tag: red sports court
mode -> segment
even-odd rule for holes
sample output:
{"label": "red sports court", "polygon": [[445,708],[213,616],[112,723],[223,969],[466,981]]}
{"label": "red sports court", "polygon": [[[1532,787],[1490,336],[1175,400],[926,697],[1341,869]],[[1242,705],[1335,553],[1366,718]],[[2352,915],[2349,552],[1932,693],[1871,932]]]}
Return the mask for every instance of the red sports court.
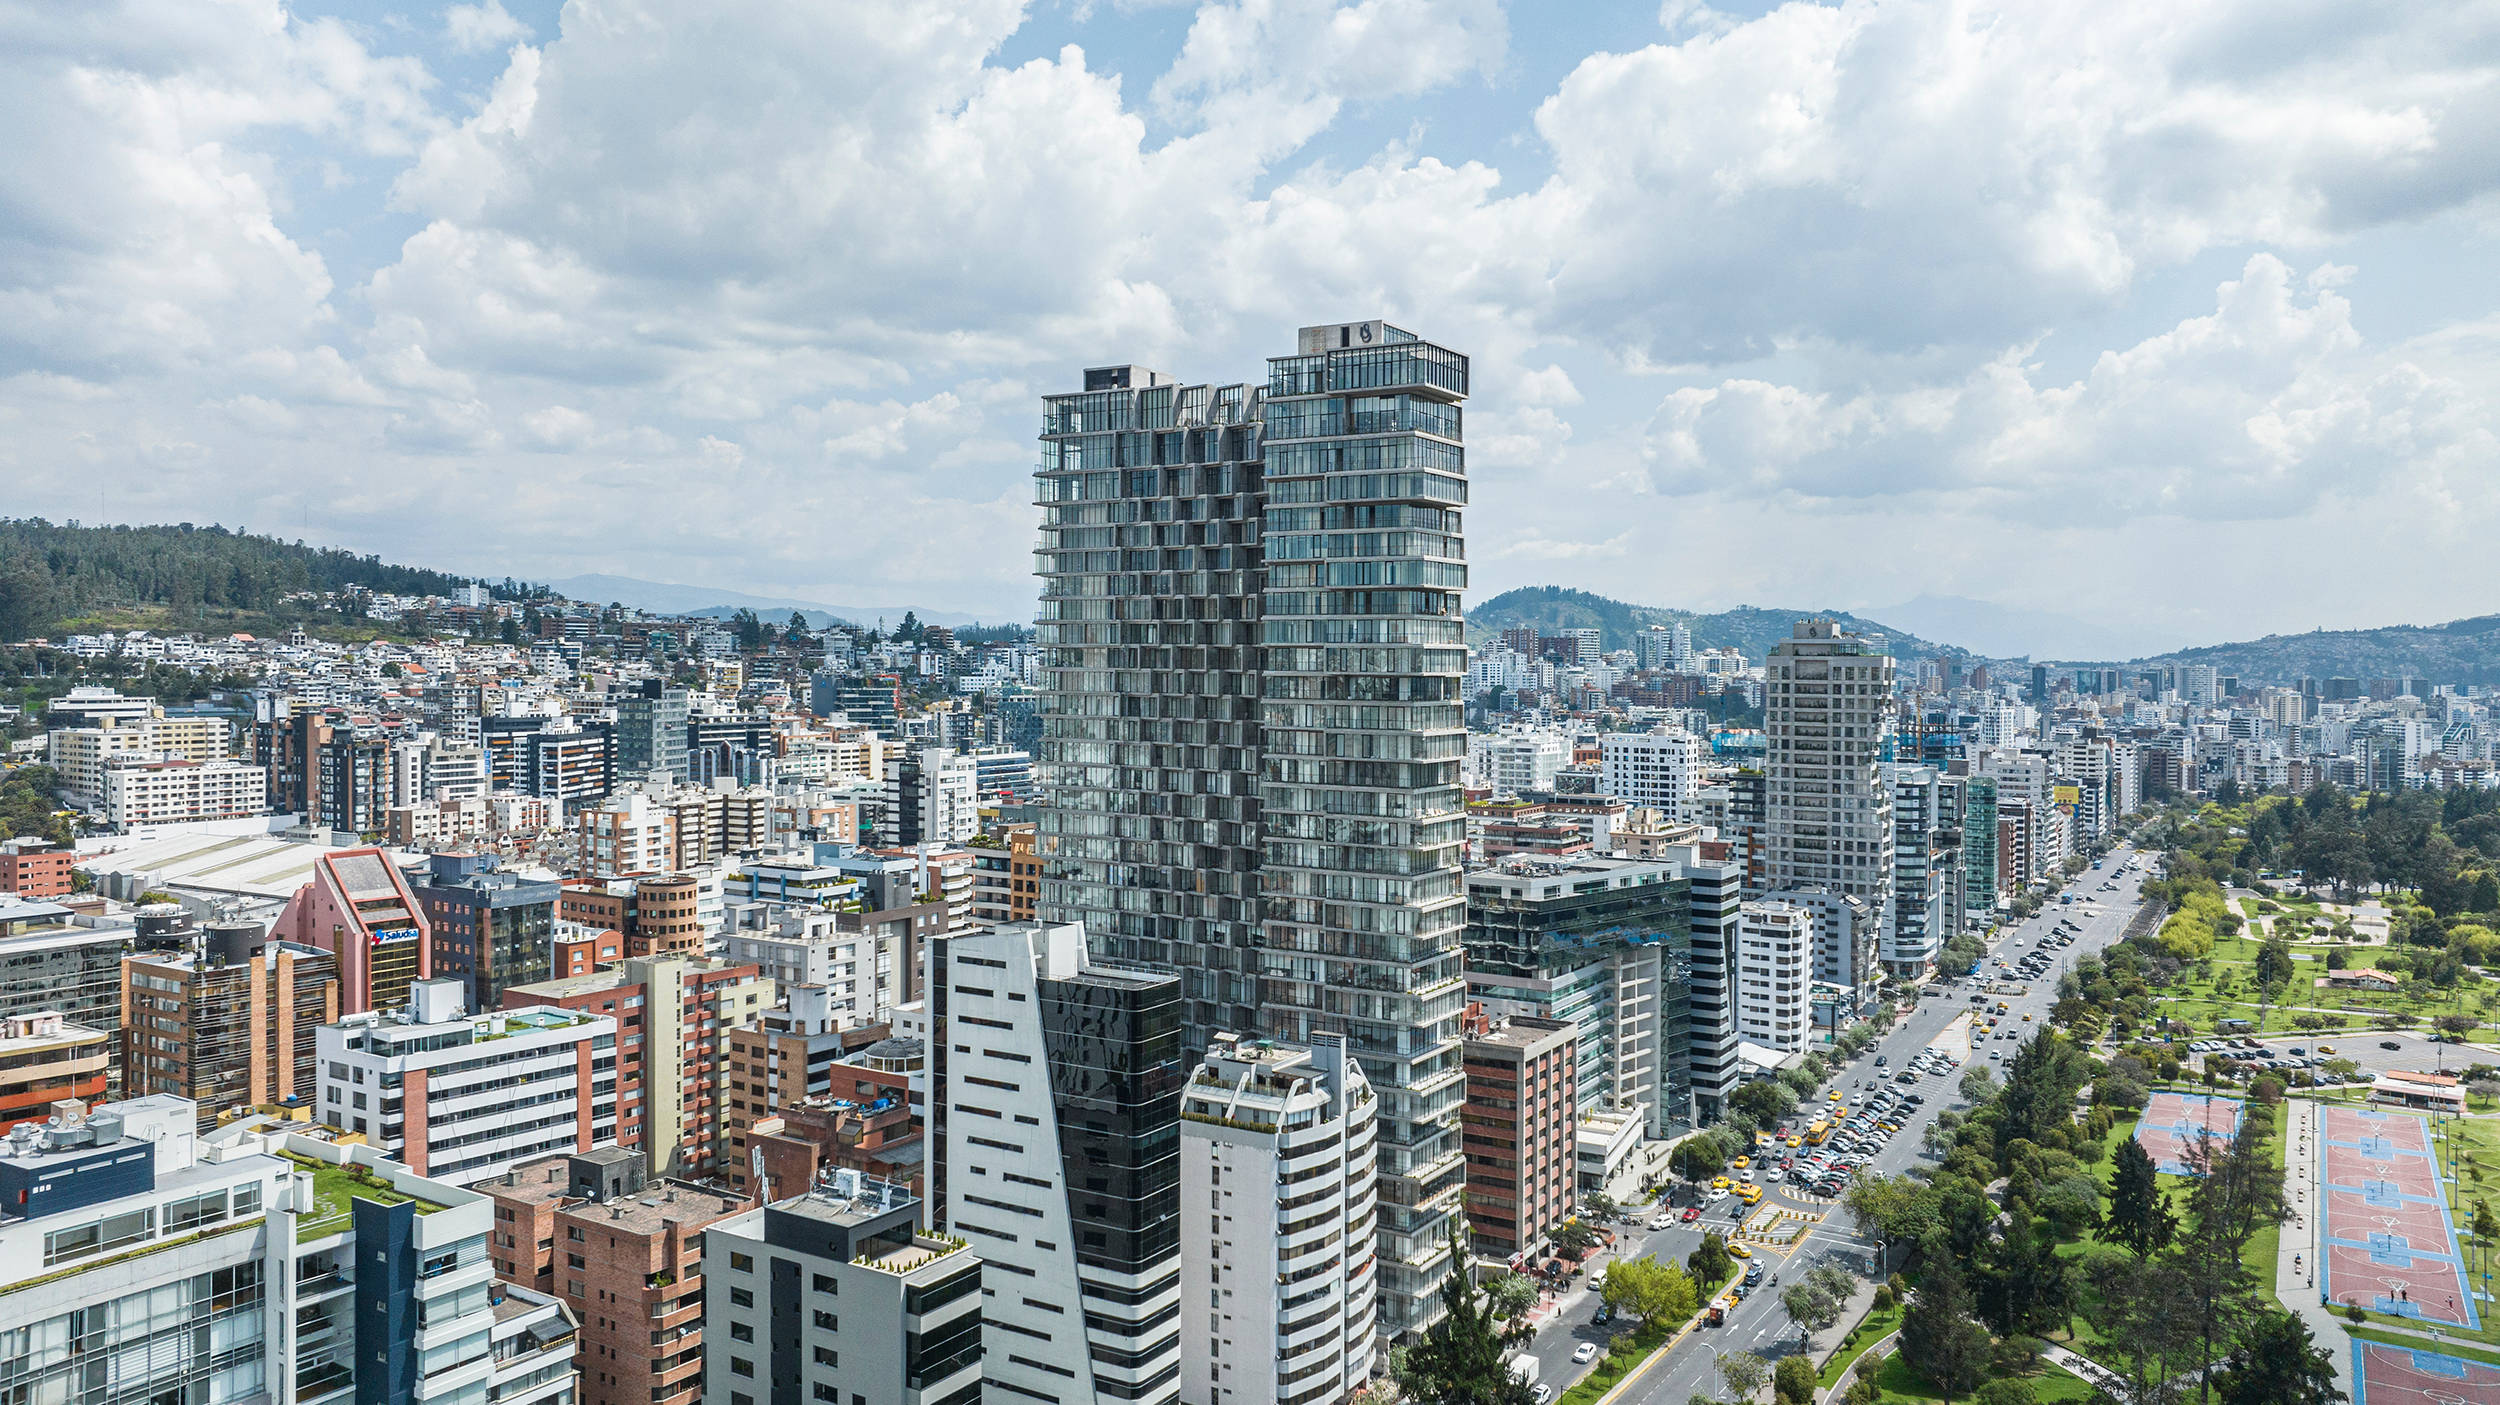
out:
{"label": "red sports court", "polygon": [[2500,1368],[2433,1352],[2358,1340],[2354,1341],[2356,1390],[2353,1405],[2500,1405]]}
{"label": "red sports court", "polygon": [[2329,1185],[2365,1188],[2375,1184],[2390,1185],[2404,1195],[2430,1199],[2439,1198],[2434,1164],[2427,1155],[2411,1154],[2370,1155],[2360,1149],[2330,1141],[2324,1146],[2326,1178]]}
{"label": "red sports court", "polygon": [[2325,1139],[2332,1142],[2363,1144],[2373,1140],[2383,1140],[2391,1144],[2390,1149],[2428,1154],[2429,1149],[2427,1131],[2420,1118],[2409,1114],[2393,1114],[2378,1110],[2328,1105],[2324,1110]]}
{"label": "red sports court", "polygon": [[2331,1302],[2474,1329],[2478,1321],[2434,1162],[2428,1152],[2427,1124],[2411,1114],[2359,1114],[2343,1108],[2326,1110],[2323,1282]]}
{"label": "red sports court", "polygon": [[2385,1234],[2399,1237],[2408,1248],[2430,1253],[2446,1254],[2451,1247],[2448,1220],[2438,1205],[2416,1200],[2372,1198],[2358,1191],[2337,1188],[2327,1191],[2328,1222],[2336,1236],[2367,1244],[2366,1234]]}
{"label": "red sports court", "polygon": [[2197,1174],[2192,1153],[2200,1135],[2209,1133],[2217,1141],[2228,1141],[2236,1132],[2242,1108],[2239,1100],[2165,1091],[2153,1094],[2138,1124],[2134,1137],[2163,1172],[2174,1174]]}

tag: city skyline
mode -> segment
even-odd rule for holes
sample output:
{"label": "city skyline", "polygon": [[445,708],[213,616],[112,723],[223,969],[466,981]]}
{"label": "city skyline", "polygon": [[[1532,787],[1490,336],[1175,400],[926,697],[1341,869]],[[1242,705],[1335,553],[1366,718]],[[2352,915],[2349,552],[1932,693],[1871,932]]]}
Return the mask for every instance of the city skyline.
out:
{"label": "city skyline", "polygon": [[[2487,271],[2491,73],[2466,6],[2282,30],[2265,9],[1865,6],[1598,11],[1526,24],[1492,4],[1211,4],[1194,10],[966,5],[931,23],[724,8],[690,31],[615,6],[488,2],[445,9],[238,7],[239,24],[194,27],[147,6],[29,18],[6,63],[29,118],[8,266],[19,307],[0,380],[16,512],[86,520],[216,520],[495,574],[616,573],[823,600],[887,599],[1020,618],[1036,396],[1115,356],[1147,360],[1185,381],[1223,376],[1319,317],[1384,316],[1477,349],[1478,596],[1547,581],[1658,605],[1875,608],[1929,596],[2064,613],[2087,576],[2094,621],[2156,643],[2473,616],[2486,606],[2470,542],[2500,521],[2486,459],[2500,364]],[[2403,570],[2279,571],[2298,558]]]}

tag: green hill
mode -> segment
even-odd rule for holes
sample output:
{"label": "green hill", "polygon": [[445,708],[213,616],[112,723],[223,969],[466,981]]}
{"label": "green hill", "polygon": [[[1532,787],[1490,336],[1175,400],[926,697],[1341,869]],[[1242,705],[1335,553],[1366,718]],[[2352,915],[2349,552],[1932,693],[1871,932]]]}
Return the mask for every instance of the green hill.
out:
{"label": "green hill", "polygon": [[1468,612],[1471,640],[1495,635],[1504,628],[1532,626],[1548,634],[1571,628],[1597,627],[1605,650],[1629,648],[1634,635],[1653,626],[1684,623],[1691,629],[1696,649],[1735,647],[1758,665],[1777,642],[1790,637],[1796,620],[1816,616],[1832,617],[1847,631],[1882,635],[1889,651],[1897,657],[1969,656],[1967,650],[1926,640],[1841,610],[1777,609],[1748,606],[1710,614],[1630,604],[1579,590],[1549,585],[1517,588],[1484,601]]}
{"label": "green hill", "polygon": [[2435,684],[2500,684],[2500,615],[2487,615],[2427,626],[2392,626],[2354,630],[2323,630],[2187,649],[2145,660],[2141,664],[2206,664],[2246,682],[2291,685],[2303,677],[2353,677],[2366,685],[2373,678],[2420,678]]}
{"label": "green hill", "polygon": [[62,525],[31,519],[0,519],[0,642],[102,629],[131,629],[258,632],[295,624],[350,636],[389,632],[370,623],[284,599],[298,592],[331,592],[353,584],[387,594],[441,595],[474,582],[472,577],[386,563],[376,556],[313,547],[211,525],[100,526]]}

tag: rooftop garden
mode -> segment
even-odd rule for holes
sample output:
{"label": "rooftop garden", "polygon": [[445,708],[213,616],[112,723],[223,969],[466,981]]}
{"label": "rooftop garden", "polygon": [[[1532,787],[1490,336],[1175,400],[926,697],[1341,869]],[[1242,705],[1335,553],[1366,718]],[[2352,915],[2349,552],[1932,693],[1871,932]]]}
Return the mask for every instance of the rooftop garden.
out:
{"label": "rooftop garden", "polygon": [[297,1233],[299,1243],[345,1231],[352,1215],[351,1200],[360,1198],[386,1206],[404,1202],[413,1204],[418,1215],[431,1213],[442,1206],[398,1189],[373,1171],[358,1165],[343,1166],[289,1152],[285,1158],[314,1177],[314,1208],[299,1220]]}

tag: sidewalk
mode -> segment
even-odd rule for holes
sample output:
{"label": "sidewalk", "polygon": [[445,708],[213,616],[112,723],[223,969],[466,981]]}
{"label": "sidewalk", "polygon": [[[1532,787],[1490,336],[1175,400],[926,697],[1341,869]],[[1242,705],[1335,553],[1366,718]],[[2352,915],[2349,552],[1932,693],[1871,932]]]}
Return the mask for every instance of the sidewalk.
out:
{"label": "sidewalk", "polygon": [[[1807,1341],[1803,1353],[1819,1374],[1826,1359],[1839,1347],[1850,1329],[1870,1312],[1877,1283],[1860,1281],[1852,1292],[1834,1325],[1823,1332],[1812,1334]],[[1845,1375],[1828,1391],[1822,1392],[1821,1398],[1830,1398],[1845,1393],[1851,1378]],[[1897,1330],[1880,1340],[1887,1340],[1898,1335]],[[1874,1343],[1861,1342],[1863,1347]]]}
{"label": "sidewalk", "polygon": [[2347,1399],[2358,1398],[2352,1372],[2353,1355],[2344,1322],[2322,1302],[2316,1285],[2323,1240],[2319,1211],[2324,1202],[2320,1176],[2322,1104],[2309,1099],[2287,1099],[2282,1106],[2285,1126],[2285,1195],[2292,1218],[2284,1224],[2278,1242],[2277,1297],[2303,1319],[2317,1345],[2331,1349],[2339,1383]]}

